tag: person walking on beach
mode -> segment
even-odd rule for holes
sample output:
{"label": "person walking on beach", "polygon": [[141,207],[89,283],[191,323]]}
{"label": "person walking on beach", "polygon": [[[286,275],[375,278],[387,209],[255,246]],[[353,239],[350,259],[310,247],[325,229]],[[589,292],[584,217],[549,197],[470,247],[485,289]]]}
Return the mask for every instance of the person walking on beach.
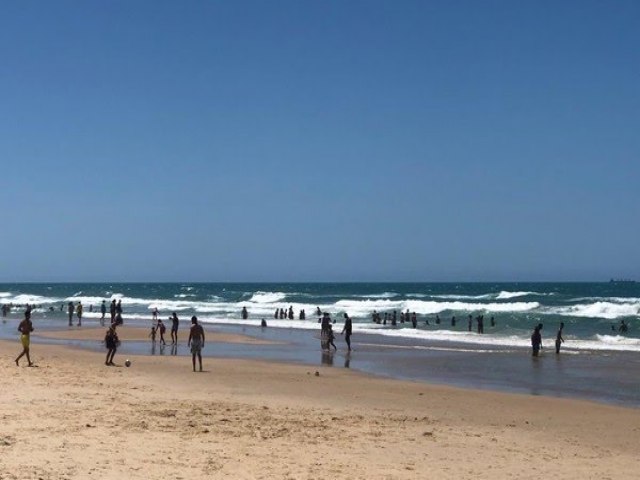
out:
{"label": "person walking on beach", "polygon": [[16,365],[19,366],[19,360],[25,355],[28,361],[28,366],[34,366],[30,359],[29,349],[30,345],[30,334],[34,329],[30,318],[31,316],[30,311],[26,311],[24,320],[22,320],[18,327],[18,330],[21,334],[21,342],[23,349],[19,356],[15,360]]}
{"label": "person walking on beach", "polygon": [[346,342],[348,347],[348,351],[351,351],[351,344],[350,340],[352,333],[352,321],[350,317],[349,317],[347,313],[344,313],[344,317],[345,321],[343,329],[341,333],[345,335],[345,340]]}
{"label": "person walking on beach", "polygon": [[77,326],[81,326],[83,311],[83,307],[81,302],[78,302],[76,309],[76,312],[78,320]]}
{"label": "person walking on beach", "polygon": [[158,320],[157,328],[159,332],[160,336],[160,342],[158,342],[162,345],[166,345],[166,342],[164,338],[164,335],[166,331],[166,327],[162,321],[163,320]]}
{"label": "person walking on beach", "polygon": [[561,343],[564,343],[564,340],[562,336],[562,332],[564,327],[564,323],[562,322],[561,322],[557,335],[555,344],[556,350],[556,354],[559,354],[560,352]]}
{"label": "person walking on beach", "polygon": [[171,318],[172,323],[171,332],[172,345],[177,345],[177,334],[179,326],[179,320],[176,313],[174,311]]}
{"label": "person walking on beach", "polygon": [[333,332],[332,326],[333,325],[329,324],[327,332],[328,336],[328,344],[331,346],[333,346],[334,350],[337,351],[337,347],[334,342],[335,338],[335,336]]}
{"label": "person walking on beach", "polygon": [[68,318],[69,326],[72,326],[73,324],[73,317],[75,310],[73,302],[69,301],[71,302],[68,302]]}
{"label": "person walking on beach", "polygon": [[542,325],[540,322],[534,329],[534,331],[531,337],[532,350],[532,354],[534,357],[538,357],[539,351],[542,347],[542,340],[540,330],[542,329]]}
{"label": "person walking on beach", "polygon": [[107,349],[107,353],[106,358],[105,365],[110,366],[114,366],[113,359],[120,343],[116,331],[116,325],[112,324],[108,329],[105,336],[105,345]]}
{"label": "person walking on beach", "polygon": [[101,317],[100,322],[101,326],[104,326],[105,322],[106,308],[106,304],[105,300],[103,300],[101,306]]}
{"label": "person walking on beach", "polygon": [[198,357],[199,365],[199,371],[202,372],[202,360],[201,351],[205,343],[205,334],[201,325],[199,324],[196,316],[192,316],[191,320],[192,324],[188,339],[188,345],[191,348],[193,371],[196,372],[196,356]]}

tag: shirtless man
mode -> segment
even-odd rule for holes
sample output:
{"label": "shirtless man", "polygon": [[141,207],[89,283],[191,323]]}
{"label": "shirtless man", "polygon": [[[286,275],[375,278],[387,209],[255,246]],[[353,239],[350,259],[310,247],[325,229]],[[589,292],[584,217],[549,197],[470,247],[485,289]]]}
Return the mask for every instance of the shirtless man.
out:
{"label": "shirtless man", "polygon": [[19,359],[26,355],[28,362],[28,366],[34,366],[30,359],[29,351],[30,341],[30,334],[34,329],[32,323],[30,319],[30,311],[25,312],[25,313],[25,319],[19,324],[18,329],[21,333],[21,342],[23,347],[23,351],[20,354],[15,360],[16,365],[19,366]]}
{"label": "shirtless man", "polygon": [[190,331],[188,340],[188,344],[191,348],[193,369],[194,373],[196,370],[196,356],[198,357],[199,363],[199,371],[202,372],[202,360],[201,351],[204,346],[205,342],[205,334],[203,329],[201,325],[199,324],[196,315],[191,318],[192,325]]}
{"label": "shirtless man", "polygon": [[172,345],[177,345],[177,334],[179,326],[179,320],[176,313],[174,311],[171,318],[172,323],[171,332]]}
{"label": "shirtless man", "polygon": [[352,333],[352,321],[350,317],[349,317],[347,313],[344,313],[344,317],[345,321],[343,329],[341,333],[346,334],[345,336],[345,340],[347,344],[348,348],[348,351],[351,351],[351,344],[350,340]]}

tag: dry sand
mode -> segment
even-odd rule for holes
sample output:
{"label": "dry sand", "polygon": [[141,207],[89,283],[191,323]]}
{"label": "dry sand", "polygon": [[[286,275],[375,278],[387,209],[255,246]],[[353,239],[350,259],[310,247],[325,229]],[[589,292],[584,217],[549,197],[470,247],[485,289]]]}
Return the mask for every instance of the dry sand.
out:
{"label": "dry sand", "polygon": [[[0,480],[11,479],[277,479],[534,479],[636,479],[640,473],[640,409],[629,409],[579,401],[468,390],[375,378],[344,369],[314,367],[264,362],[205,358],[205,373],[192,373],[189,357],[132,357],[132,368],[105,367],[102,354],[56,346],[40,345],[35,339],[31,349],[38,368],[16,367],[12,360],[20,349],[19,342],[0,342],[0,374],[4,382],[0,394]],[[125,360],[116,354],[116,364]]]}

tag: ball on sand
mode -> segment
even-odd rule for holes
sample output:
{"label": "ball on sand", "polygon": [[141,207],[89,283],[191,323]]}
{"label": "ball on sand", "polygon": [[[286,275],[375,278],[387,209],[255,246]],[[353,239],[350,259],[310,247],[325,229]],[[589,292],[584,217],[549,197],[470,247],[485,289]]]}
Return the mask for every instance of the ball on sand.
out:
{"label": "ball on sand", "polygon": [[128,367],[130,367],[131,366],[131,362],[128,358],[125,362],[125,366]]}

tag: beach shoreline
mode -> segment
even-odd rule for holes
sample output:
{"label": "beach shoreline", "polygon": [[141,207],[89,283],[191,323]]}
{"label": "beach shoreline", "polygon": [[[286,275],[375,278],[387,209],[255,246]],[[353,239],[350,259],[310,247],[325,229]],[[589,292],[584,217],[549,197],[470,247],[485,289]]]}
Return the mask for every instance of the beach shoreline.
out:
{"label": "beach shoreline", "polygon": [[[547,344],[540,358],[532,359],[530,349],[522,348],[495,347],[490,350],[483,346],[457,345],[447,342],[419,341],[403,338],[393,338],[355,331],[352,352],[348,352],[338,329],[336,352],[320,350],[319,331],[222,324],[218,325],[204,324],[209,342],[202,354],[206,357],[231,358],[276,361],[313,367],[322,366],[351,369],[382,377],[467,388],[545,396],[581,399],[622,406],[640,407],[640,393],[634,383],[640,369],[640,358],[632,352],[576,352],[567,347],[559,356]],[[95,320],[90,320],[82,327],[69,327],[50,321],[37,321],[33,341],[68,346],[102,352],[105,327],[100,327]],[[150,342],[146,322],[133,320],[118,328],[123,345],[120,351],[129,355],[180,356],[191,355],[185,341],[189,331],[186,322],[181,322],[178,346],[171,345],[169,335],[165,335],[167,346]],[[17,338],[17,318],[0,325],[0,338]]]}
{"label": "beach shoreline", "polygon": [[[31,355],[38,368],[16,367],[12,357],[20,351],[18,342],[0,341],[1,374],[6,382],[1,394],[3,426],[0,442],[2,478],[242,478],[320,478],[329,474],[335,478],[418,478],[427,472],[434,478],[527,478],[547,474],[562,478],[634,478],[640,463],[635,446],[640,439],[640,410],[583,401],[484,391],[381,378],[351,370],[249,359],[205,358],[205,373],[192,373],[189,357],[129,355],[133,367],[105,367],[103,353],[56,345],[34,344]],[[116,354],[116,364],[122,365],[125,356]],[[28,462],[24,457],[25,448],[30,452]]]}

